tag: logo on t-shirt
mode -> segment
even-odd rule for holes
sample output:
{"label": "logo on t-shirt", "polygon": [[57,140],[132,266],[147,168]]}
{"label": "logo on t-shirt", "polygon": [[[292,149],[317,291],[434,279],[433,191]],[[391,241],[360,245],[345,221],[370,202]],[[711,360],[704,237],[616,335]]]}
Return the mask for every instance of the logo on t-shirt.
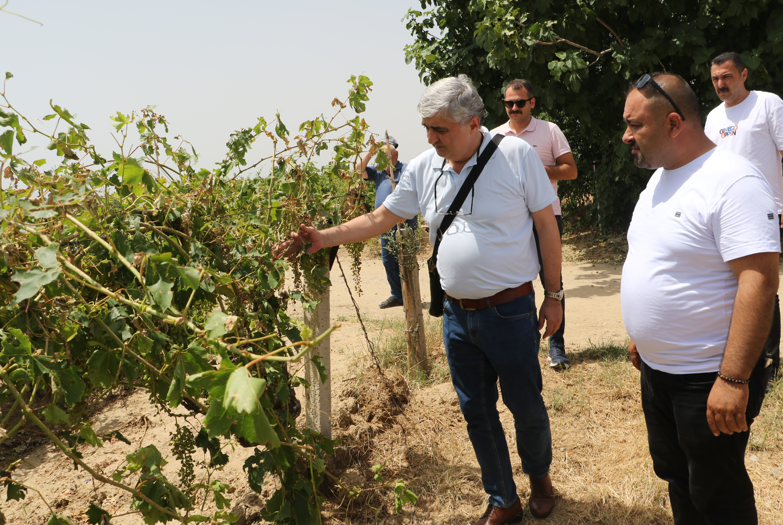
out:
{"label": "logo on t-shirt", "polygon": [[722,139],[723,139],[737,135],[738,125],[734,125],[721,129],[719,133]]}
{"label": "logo on t-shirt", "polygon": [[769,220],[773,220],[774,218],[774,214],[772,213],[768,213],[767,216]]}

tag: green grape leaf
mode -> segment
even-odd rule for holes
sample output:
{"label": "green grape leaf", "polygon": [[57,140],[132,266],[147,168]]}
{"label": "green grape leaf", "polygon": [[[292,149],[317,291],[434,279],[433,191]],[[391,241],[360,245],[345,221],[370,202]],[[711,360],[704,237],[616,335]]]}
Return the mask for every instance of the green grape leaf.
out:
{"label": "green grape leaf", "polygon": [[172,288],[174,283],[165,281],[161,277],[157,283],[149,288],[153,298],[155,301],[161,308],[165,312],[170,307],[173,296]]}
{"label": "green grape leaf", "polygon": [[68,517],[58,514],[52,513],[45,525],[75,525],[73,521],[71,521]]}
{"label": "green grape leaf", "polygon": [[39,291],[41,287],[55,281],[60,275],[60,269],[41,270],[34,269],[29,271],[17,271],[12,278],[13,281],[20,283],[20,289],[15,293],[15,298],[12,304],[17,304],[22,301],[35,296]]}
{"label": "green grape leaf", "polygon": [[56,256],[59,247],[59,243],[52,243],[45,247],[39,248],[35,251],[35,256],[42,268],[55,268],[59,266]]}
{"label": "green grape leaf", "polygon": [[227,410],[233,410],[240,414],[245,413],[250,414],[258,411],[260,407],[258,399],[265,389],[266,381],[263,379],[251,377],[247,369],[242,366],[233,371],[227,382],[225,394],[223,400],[223,407]]}
{"label": "green grape leaf", "polygon": [[99,447],[103,447],[103,442],[97,435],[90,425],[86,424],[80,429],[79,438],[85,442],[91,445]]}
{"label": "green grape leaf", "polygon": [[90,503],[89,507],[85,514],[87,515],[89,525],[102,525],[104,522],[103,517],[105,516],[107,521],[111,519],[112,515],[110,513],[98,506],[93,503]]}
{"label": "green grape leaf", "polygon": [[109,388],[111,387],[117,374],[120,363],[120,358],[116,352],[109,352],[99,347],[90,357],[87,363],[90,374],[90,380],[94,385]]}
{"label": "green grape leaf", "polygon": [[218,310],[216,310],[210,315],[205,324],[204,327],[208,332],[209,339],[216,339],[223,336],[227,331],[225,325],[225,321],[229,316]]}
{"label": "green grape leaf", "polygon": [[266,444],[269,449],[277,448],[280,444],[279,438],[274,430],[271,426],[263,410],[259,407],[258,412],[240,417],[237,423],[236,430],[237,435],[241,436],[251,443],[256,444]]}
{"label": "green grape leaf", "polygon": [[69,425],[70,423],[68,416],[65,411],[53,404],[45,408],[42,412],[43,415],[47,421],[53,424]]}
{"label": "green grape leaf", "polygon": [[81,399],[86,387],[85,383],[76,372],[75,366],[67,369],[57,371],[55,374],[55,379],[64,393],[66,404],[73,408]]}
{"label": "green grape leaf", "polygon": [[0,148],[8,155],[12,155],[13,146],[14,130],[6,130],[0,137]]}
{"label": "green grape leaf", "polygon": [[178,272],[182,278],[185,285],[190,289],[195,290],[199,287],[200,279],[200,272],[198,269],[191,267],[177,267]]}
{"label": "green grape leaf", "polygon": [[131,445],[131,443],[121,432],[117,431],[113,431],[103,436],[104,439],[116,439],[125,443],[129,445]]}

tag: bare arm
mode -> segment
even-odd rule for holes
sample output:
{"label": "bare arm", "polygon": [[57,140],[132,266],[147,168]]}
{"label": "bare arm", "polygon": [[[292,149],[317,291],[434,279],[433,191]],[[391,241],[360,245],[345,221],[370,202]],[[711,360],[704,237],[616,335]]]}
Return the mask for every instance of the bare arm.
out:
{"label": "bare arm", "polygon": [[[551,205],[531,214],[538,234],[539,244],[544,267],[545,283],[545,291],[556,292],[560,291],[561,269],[561,248],[559,230]],[[539,330],[543,329],[546,320],[546,330],[542,337],[547,337],[553,334],[559,328],[563,316],[561,302],[555,299],[545,298],[540,309]]]}
{"label": "bare arm", "polygon": [[[738,286],[726,348],[720,370],[722,375],[733,379],[747,380],[759,358],[771,326],[774,297],[779,285],[778,253],[758,253],[730,261],[728,262],[738,282]],[[718,378],[711,391],[707,405],[707,419],[713,434],[717,436],[721,433],[731,434],[748,430],[745,414],[749,391],[748,385],[729,382]]]}
{"label": "bare arm", "polygon": [[377,151],[376,145],[372,143],[370,150],[362,155],[358,161],[356,162],[355,169],[358,173],[361,173],[363,179],[368,179],[369,177],[366,171],[366,168],[370,161],[373,156]]}
{"label": "bare arm", "polygon": [[284,257],[290,260],[294,258],[304,245],[308,243],[307,253],[311,254],[323,248],[327,247],[360,242],[379,235],[389,230],[396,224],[406,220],[390,211],[382,205],[373,212],[355,218],[343,224],[320,231],[308,226],[301,225],[298,232],[290,232],[291,240],[283,243],[275,249],[275,256]]}
{"label": "bare arm", "polygon": [[550,180],[571,180],[576,179],[578,174],[575,160],[572,153],[570,152],[557,157],[555,166],[545,166],[545,169]]}

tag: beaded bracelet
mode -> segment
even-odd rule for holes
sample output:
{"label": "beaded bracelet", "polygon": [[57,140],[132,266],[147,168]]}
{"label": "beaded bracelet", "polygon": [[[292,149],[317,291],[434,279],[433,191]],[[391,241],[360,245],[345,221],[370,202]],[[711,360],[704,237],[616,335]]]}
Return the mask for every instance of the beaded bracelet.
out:
{"label": "beaded bracelet", "polygon": [[728,377],[724,375],[719,371],[717,373],[718,377],[725,381],[738,384],[748,384],[749,382],[749,378],[748,380],[744,380],[732,378]]}

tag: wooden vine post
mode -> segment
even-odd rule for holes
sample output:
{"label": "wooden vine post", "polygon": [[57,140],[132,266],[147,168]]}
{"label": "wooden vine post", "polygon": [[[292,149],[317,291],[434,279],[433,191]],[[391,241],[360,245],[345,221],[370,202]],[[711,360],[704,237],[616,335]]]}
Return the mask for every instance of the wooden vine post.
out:
{"label": "wooden vine post", "polygon": [[[305,378],[310,384],[306,391],[305,407],[306,421],[306,426],[328,438],[332,439],[331,418],[331,378],[330,355],[330,339],[328,336],[312,350],[305,364]],[[304,310],[304,321],[312,330],[314,338],[323,333],[330,328],[330,289],[328,286],[322,293],[313,297],[319,302],[315,310]],[[326,371],[327,381],[322,384],[318,370],[311,358],[318,356]]]}
{"label": "wooden vine post", "polygon": [[398,236],[401,236],[399,260],[401,275],[404,308],[406,319],[406,334],[408,365],[409,370],[416,368],[429,373],[430,367],[427,352],[426,338],[419,280],[419,268],[415,250],[414,230],[405,226],[400,226]]}

